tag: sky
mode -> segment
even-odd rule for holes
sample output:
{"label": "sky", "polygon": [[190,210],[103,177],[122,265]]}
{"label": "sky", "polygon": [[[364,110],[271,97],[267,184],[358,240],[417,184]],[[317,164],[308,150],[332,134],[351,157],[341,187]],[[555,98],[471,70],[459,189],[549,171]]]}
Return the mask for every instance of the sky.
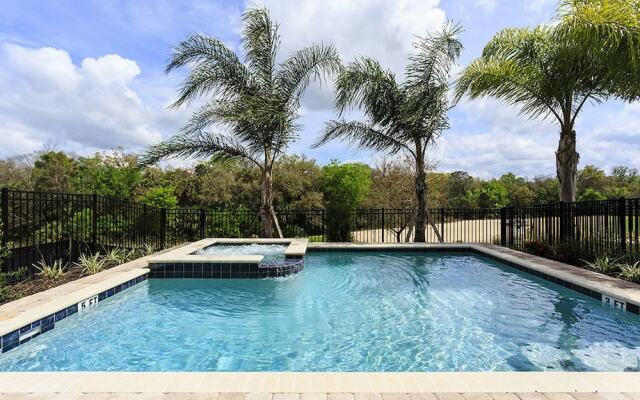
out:
{"label": "sky", "polygon": [[[532,26],[551,21],[557,5],[555,0],[256,0],[251,2],[216,0],[0,0],[0,141],[0,158],[54,148],[85,156],[119,147],[135,153],[174,134],[195,110],[195,106],[174,110],[167,107],[176,97],[176,89],[187,70],[165,75],[164,69],[173,47],[193,32],[217,37],[233,50],[240,53],[241,13],[250,6],[266,6],[280,25],[281,58],[311,43],[334,43],[345,63],[361,55],[372,56],[402,79],[406,60],[416,36],[437,30],[448,20],[460,22],[466,31],[460,36],[465,46],[457,72],[480,54],[485,43],[500,29],[512,26]],[[531,120],[519,115],[517,110],[493,99],[463,100],[449,113],[451,128],[444,132],[430,156],[438,171],[465,170],[473,175],[488,178],[512,172],[529,177],[554,174],[558,129],[551,121]],[[593,164],[608,171],[617,164],[640,168],[640,103],[626,104],[610,101],[604,104],[589,105],[577,120],[578,150],[581,154],[580,165]],[[338,141],[317,149],[311,148],[327,121],[335,117],[331,81],[310,86],[301,108],[299,140],[290,146],[289,153],[304,154],[324,165],[333,159],[374,163],[381,155],[353,149]]]}

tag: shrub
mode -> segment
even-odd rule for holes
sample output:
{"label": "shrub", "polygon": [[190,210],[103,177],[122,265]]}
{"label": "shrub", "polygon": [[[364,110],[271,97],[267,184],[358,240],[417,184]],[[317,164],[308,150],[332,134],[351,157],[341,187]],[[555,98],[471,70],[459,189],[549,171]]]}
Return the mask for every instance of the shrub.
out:
{"label": "shrub", "polygon": [[7,285],[11,285],[23,280],[28,277],[28,269],[23,267],[11,272],[5,273],[0,271],[0,287]]}
{"label": "shrub", "polygon": [[128,261],[129,252],[121,248],[117,247],[105,253],[104,259],[105,263],[110,267],[119,265],[124,263]]}
{"label": "shrub", "polygon": [[105,260],[101,257],[99,253],[88,256],[83,254],[75,264],[82,269],[82,274],[92,275],[102,271],[105,269]]}
{"label": "shrub", "polygon": [[143,246],[139,251],[142,256],[148,256],[154,254],[156,251],[156,249],[154,245],[152,244],[146,243],[145,242]]}
{"label": "shrub", "polygon": [[307,237],[305,230],[301,227],[297,225],[287,225],[283,230],[283,235],[288,238],[302,238]]}
{"label": "shrub", "polygon": [[590,260],[595,258],[592,252],[587,251],[583,244],[576,240],[567,240],[556,245],[553,249],[553,258],[563,262],[575,265],[580,265],[585,259]]}
{"label": "shrub", "polygon": [[633,264],[626,263],[619,266],[620,272],[620,277],[626,280],[632,281],[633,282],[640,283],[640,261]]}
{"label": "shrub", "polygon": [[542,241],[535,240],[531,241],[524,242],[524,250],[529,253],[540,256],[545,257],[549,257],[553,256],[554,252],[550,245]]}
{"label": "shrub", "polygon": [[2,303],[12,301],[17,299],[21,297],[22,296],[10,287],[8,286],[0,286],[0,303]]}
{"label": "shrub", "polygon": [[585,266],[589,269],[601,273],[605,274],[610,275],[616,272],[620,269],[618,262],[620,258],[615,259],[605,255],[602,256],[598,256],[593,262],[591,262],[584,260]]}
{"label": "shrub", "polygon": [[66,272],[65,267],[62,261],[59,259],[50,264],[43,260],[36,264],[35,268],[39,271],[38,275],[42,276],[47,279],[52,280],[57,280],[63,277]]}

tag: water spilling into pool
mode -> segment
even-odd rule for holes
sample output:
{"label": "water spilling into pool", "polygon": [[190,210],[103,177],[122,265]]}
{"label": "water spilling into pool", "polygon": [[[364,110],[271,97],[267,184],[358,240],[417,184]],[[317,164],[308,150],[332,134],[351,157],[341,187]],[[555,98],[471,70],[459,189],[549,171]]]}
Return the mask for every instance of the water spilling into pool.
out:
{"label": "water spilling into pool", "polygon": [[163,279],[139,284],[102,302],[92,310],[66,318],[51,331],[0,356],[0,371],[47,370],[182,371],[488,371],[583,370],[618,371],[638,369],[640,354],[640,317],[614,310],[589,297],[531,276],[491,260],[468,254],[382,253],[309,253],[304,271],[288,278],[248,280]]}

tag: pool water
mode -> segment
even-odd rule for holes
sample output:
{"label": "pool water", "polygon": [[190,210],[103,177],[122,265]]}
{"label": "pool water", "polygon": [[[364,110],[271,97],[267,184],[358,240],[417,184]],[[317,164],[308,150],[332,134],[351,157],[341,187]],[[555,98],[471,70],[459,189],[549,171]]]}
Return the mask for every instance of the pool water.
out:
{"label": "pool water", "polygon": [[67,317],[53,330],[0,356],[0,371],[80,370],[147,371],[491,371],[584,370],[613,371],[638,370],[640,361],[640,317],[613,309],[594,299],[476,255],[433,253],[310,253],[303,271],[287,278],[244,280],[161,279],[144,282],[113,296],[87,312]]}
{"label": "pool water", "polygon": [[281,259],[284,259],[284,253],[287,247],[286,245],[270,244],[214,244],[197,251],[196,254],[201,255],[264,255],[263,261],[269,261]]}

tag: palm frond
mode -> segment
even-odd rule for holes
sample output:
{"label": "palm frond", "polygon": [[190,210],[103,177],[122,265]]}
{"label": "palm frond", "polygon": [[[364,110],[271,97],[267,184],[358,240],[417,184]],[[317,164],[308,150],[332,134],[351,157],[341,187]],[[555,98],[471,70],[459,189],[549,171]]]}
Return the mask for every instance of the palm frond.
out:
{"label": "palm frond", "polygon": [[186,40],[182,42],[175,48],[171,59],[166,68],[166,73],[180,67],[193,64],[193,68],[180,85],[178,98],[172,106],[176,107],[189,102],[201,95],[209,93],[213,95],[222,93],[229,95],[250,91],[252,87],[252,79],[247,69],[240,61],[234,53],[230,50],[219,40],[205,36],[196,34],[191,36]]}
{"label": "palm frond", "polygon": [[443,27],[442,31],[435,34],[430,34],[414,43],[417,52],[410,57],[410,61],[406,68],[408,85],[411,86],[438,86],[449,83],[451,69],[458,59],[463,48],[459,35],[462,31],[461,25],[450,22]]}
{"label": "palm frond", "polygon": [[281,64],[276,77],[277,89],[282,98],[294,107],[298,107],[302,95],[308,86],[312,79],[319,80],[325,79],[329,76],[339,72],[341,68],[341,63],[339,55],[337,51],[333,46],[327,45],[313,45],[297,51],[290,56]]}
{"label": "palm frond", "polygon": [[245,115],[246,111],[243,106],[244,102],[224,99],[214,99],[200,108],[197,112],[194,113],[185,126],[181,129],[181,133],[188,135],[200,132],[212,125],[217,125],[232,128],[239,123],[246,119]]}
{"label": "palm frond", "polygon": [[163,159],[180,158],[202,158],[213,157],[219,160],[244,159],[251,161],[259,165],[254,154],[246,149],[244,145],[236,140],[224,135],[200,132],[199,133],[190,135],[180,134],[174,136],[169,140],[150,147],[139,159],[139,165],[144,166],[151,165]]}
{"label": "palm frond", "polygon": [[261,86],[265,88],[270,88],[273,86],[275,62],[278,48],[280,44],[280,38],[278,32],[278,24],[272,21],[267,8],[254,8],[245,12],[242,19],[244,24],[244,28],[242,32],[242,42],[246,51],[246,58],[250,68]]}
{"label": "palm frond", "polygon": [[455,93],[456,102],[466,95],[473,99],[488,96],[497,98],[511,104],[515,104],[521,107],[521,113],[534,117],[554,115],[561,123],[562,119],[558,112],[558,105],[555,98],[547,96],[540,88],[546,82],[540,71],[533,67],[522,65],[508,59],[488,58],[479,58],[470,63],[458,78]]}
{"label": "palm frond", "polygon": [[592,60],[591,64],[602,67],[591,76],[599,76],[608,85],[607,90],[615,96],[628,101],[633,101],[640,98],[640,0],[562,0],[559,10],[558,23],[553,32],[553,40],[558,43],[570,43],[574,50],[575,58],[579,59],[587,57]]}
{"label": "palm frond", "polygon": [[393,74],[390,70],[384,70],[376,60],[366,57],[362,57],[349,64],[340,75],[337,82],[336,108],[341,115],[350,105],[354,105],[363,110],[374,125],[390,125],[398,112],[402,98],[402,94]]}
{"label": "palm frond", "polygon": [[406,150],[415,156],[414,151],[403,142],[394,137],[393,132],[386,131],[378,129],[371,125],[359,121],[333,120],[326,124],[324,132],[321,137],[312,147],[319,147],[333,140],[338,139],[344,140],[357,147],[386,152],[393,154],[402,150]]}

